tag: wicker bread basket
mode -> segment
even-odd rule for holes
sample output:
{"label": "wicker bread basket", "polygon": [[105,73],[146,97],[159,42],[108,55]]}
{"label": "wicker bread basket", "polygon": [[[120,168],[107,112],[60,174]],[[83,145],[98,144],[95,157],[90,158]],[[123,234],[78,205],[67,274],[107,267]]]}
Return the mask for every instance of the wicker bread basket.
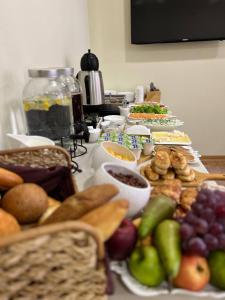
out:
{"label": "wicker bread basket", "polygon": [[71,221],[58,224],[50,225],[28,230],[10,237],[0,239],[0,300],[55,300],[59,299],[66,300],[99,300],[108,299],[105,295],[106,285],[106,278],[103,260],[104,258],[104,247],[98,234],[92,227],[80,222]]}
{"label": "wicker bread basket", "polygon": [[[72,176],[71,169],[71,160],[69,155],[67,151],[60,147],[54,146],[41,146],[37,147],[30,147],[0,151],[0,166],[15,172],[23,177],[25,182],[33,182],[41,185],[48,193],[49,185],[51,189],[55,189],[55,194],[60,194],[60,190],[64,189],[63,193],[59,197],[61,201],[65,198],[78,191],[75,180]],[[53,197],[56,195],[52,195]],[[62,178],[63,182],[61,180]]]}

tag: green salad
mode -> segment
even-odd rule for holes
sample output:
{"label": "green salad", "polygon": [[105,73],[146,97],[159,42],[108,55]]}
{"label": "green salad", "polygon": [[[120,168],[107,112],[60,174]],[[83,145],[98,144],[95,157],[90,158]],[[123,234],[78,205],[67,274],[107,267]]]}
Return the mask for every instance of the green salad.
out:
{"label": "green salad", "polygon": [[161,107],[160,104],[146,104],[144,105],[140,105],[132,107],[131,112],[132,113],[147,113],[162,114],[166,114],[168,113],[168,109],[165,107]]}

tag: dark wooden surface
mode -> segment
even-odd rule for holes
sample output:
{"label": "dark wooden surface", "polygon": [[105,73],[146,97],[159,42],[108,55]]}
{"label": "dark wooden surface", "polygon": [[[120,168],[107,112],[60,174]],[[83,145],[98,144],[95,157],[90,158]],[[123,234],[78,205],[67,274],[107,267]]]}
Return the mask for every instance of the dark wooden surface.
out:
{"label": "dark wooden surface", "polygon": [[[201,160],[204,165],[210,173],[220,173],[225,174],[225,155],[211,156],[207,156],[203,155],[201,158]],[[219,184],[225,185],[225,181],[218,181],[218,185]]]}

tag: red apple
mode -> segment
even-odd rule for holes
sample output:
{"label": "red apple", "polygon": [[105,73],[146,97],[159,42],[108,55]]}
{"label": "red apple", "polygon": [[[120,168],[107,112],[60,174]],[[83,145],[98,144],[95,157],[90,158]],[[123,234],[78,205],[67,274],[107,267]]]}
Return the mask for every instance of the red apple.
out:
{"label": "red apple", "polygon": [[123,220],[120,226],[112,236],[107,242],[107,247],[108,253],[110,258],[114,260],[123,260],[127,258],[131,253],[135,246],[137,239],[137,230],[133,223],[130,220],[126,219],[124,220]]}
{"label": "red apple", "polygon": [[181,263],[179,272],[177,276],[174,280],[173,282],[175,286],[181,288],[193,291],[197,291],[201,290],[208,284],[210,277],[210,273],[207,261],[205,258],[198,256],[183,256],[181,260]]}

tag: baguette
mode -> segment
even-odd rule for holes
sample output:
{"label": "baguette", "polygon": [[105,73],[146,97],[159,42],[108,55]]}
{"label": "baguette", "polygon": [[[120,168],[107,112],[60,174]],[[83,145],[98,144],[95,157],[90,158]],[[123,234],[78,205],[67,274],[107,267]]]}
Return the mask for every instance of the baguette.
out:
{"label": "baguette", "polygon": [[118,189],[114,185],[110,184],[102,184],[104,185],[99,185],[91,187],[82,192],[80,192],[74,195],[69,197],[42,223],[43,225],[71,220],[75,220],[79,218],[91,210],[97,207],[102,205],[108,201],[118,193]]}
{"label": "baguette", "polygon": [[3,168],[0,168],[0,189],[6,190],[24,182],[22,177],[21,177],[15,173]]}
{"label": "baguette", "polygon": [[79,220],[83,222],[93,226],[94,227],[99,231],[103,242],[107,241],[113,234],[120,225],[122,221],[125,217],[127,213],[129,207],[129,203],[127,200],[121,199],[119,200],[110,202],[103,205],[102,206],[95,209],[86,214],[82,217]]}

